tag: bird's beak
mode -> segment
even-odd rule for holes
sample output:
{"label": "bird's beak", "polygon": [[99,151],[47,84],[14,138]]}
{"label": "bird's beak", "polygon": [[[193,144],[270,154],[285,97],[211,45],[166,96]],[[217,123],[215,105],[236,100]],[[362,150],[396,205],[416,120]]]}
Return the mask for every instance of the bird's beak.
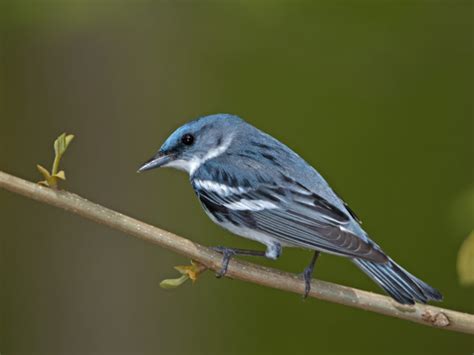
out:
{"label": "bird's beak", "polygon": [[173,160],[173,156],[171,154],[167,154],[161,151],[159,151],[155,156],[146,162],[139,168],[137,172],[139,173],[156,168],[158,168],[165,165]]}

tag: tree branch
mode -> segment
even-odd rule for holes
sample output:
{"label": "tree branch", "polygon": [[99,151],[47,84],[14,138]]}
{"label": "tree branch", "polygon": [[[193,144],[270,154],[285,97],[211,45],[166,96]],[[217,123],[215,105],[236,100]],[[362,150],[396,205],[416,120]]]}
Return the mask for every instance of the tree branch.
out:
{"label": "tree branch", "polygon": [[[133,236],[156,244],[201,263],[212,270],[219,270],[221,265],[221,255],[205,247],[186,239],[89,201],[73,193],[53,189],[35,184],[0,171],[0,187],[38,201],[55,206]],[[313,280],[309,296],[406,320],[437,328],[472,334],[474,334],[474,315],[422,304],[417,304],[413,306],[404,306],[397,303],[388,297],[373,293],[322,281]],[[302,294],[304,290],[304,282],[295,275],[260,266],[247,262],[232,259],[229,265],[227,276],[249,282],[286,291]]]}

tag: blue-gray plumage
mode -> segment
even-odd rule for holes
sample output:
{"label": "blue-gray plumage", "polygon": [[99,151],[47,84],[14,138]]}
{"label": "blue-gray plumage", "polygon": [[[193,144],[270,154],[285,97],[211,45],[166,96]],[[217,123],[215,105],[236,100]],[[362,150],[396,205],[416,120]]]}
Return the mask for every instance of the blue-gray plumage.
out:
{"label": "blue-gray plumage", "polygon": [[166,141],[155,156],[141,167],[139,172],[162,166],[174,167],[188,172],[193,187],[205,211],[213,221],[235,234],[260,242],[266,246],[266,252],[248,251],[219,247],[224,256],[223,267],[221,275],[225,274],[230,257],[237,254],[250,255],[262,255],[275,260],[281,253],[282,247],[297,247],[314,250],[315,254],[304,274],[306,285],[305,296],[309,291],[311,275],[319,251],[348,257],[398,302],[405,304],[443,299],[439,292],[406,271],[385,254],[381,248],[371,240],[361,226],[357,217],[332,189],[321,175],[298,155],[282,143],[236,116],[225,114],[218,114],[204,117],[188,123],[177,129]]}

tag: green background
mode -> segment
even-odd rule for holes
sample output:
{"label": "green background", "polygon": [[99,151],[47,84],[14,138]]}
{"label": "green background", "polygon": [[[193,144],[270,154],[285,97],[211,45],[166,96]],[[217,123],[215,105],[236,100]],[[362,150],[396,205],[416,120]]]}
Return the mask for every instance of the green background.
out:
{"label": "green background", "polygon": [[[237,114],[288,144],[322,173],[364,221],[365,230],[399,263],[444,293],[446,307],[474,313],[473,289],[460,286],[456,272],[456,255],[462,241],[473,227],[473,214],[468,205],[473,189],[473,42],[471,1],[180,1],[5,1],[0,2],[0,169],[34,181],[40,180],[34,164],[51,165],[53,139],[65,130],[76,135],[62,165],[69,180],[62,186],[97,202],[207,245],[255,246],[220,229],[204,216],[184,173],[166,169],[138,175],[135,169],[154,153],[171,131],[190,119],[209,113],[226,112]],[[67,213],[0,190],[0,353],[89,354],[336,354],[340,353],[379,354],[472,354],[474,337],[425,327],[416,324],[313,299],[304,301],[297,295],[205,274],[195,285],[188,284],[171,291],[159,288],[160,280],[177,276],[172,266],[189,262],[181,256]],[[316,269],[317,278],[378,292],[378,288],[346,259],[323,255]],[[265,264],[299,273],[310,260],[309,252],[287,249],[280,260]]]}

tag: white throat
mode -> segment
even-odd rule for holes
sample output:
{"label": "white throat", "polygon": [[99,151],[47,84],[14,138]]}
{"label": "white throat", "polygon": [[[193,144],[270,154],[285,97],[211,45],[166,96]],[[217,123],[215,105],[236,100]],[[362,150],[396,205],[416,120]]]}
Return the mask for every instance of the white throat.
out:
{"label": "white throat", "polygon": [[209,160],[217,157],[226,152],[233,140],[233,136],[229,136],[227,139],[218,146],[208,151],[204,156],[200,158],[196,157],[190,160],[186,160],[180,159],[172,161],[164,166],[166,167],[170,167],[187,172],[191,177],[197,169],[204,163]]}

